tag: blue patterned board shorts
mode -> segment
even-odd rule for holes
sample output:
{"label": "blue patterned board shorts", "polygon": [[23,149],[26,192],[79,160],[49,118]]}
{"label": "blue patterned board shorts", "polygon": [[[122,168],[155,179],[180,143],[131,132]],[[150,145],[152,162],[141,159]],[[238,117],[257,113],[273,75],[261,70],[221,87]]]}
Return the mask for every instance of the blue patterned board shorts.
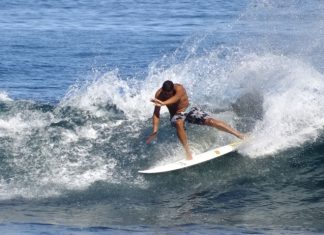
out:
{"label": "blue patterned board shorts", "polygon": [[196,107],[193,107],[189,109],[189,112],[183,112],[176,114],[170,119],[172,126],[176,127],[176,121],[181,120],[183,120],[190,123],[202,125],[204,124],[205,120],[211,118],[211,116],[207,113]]}

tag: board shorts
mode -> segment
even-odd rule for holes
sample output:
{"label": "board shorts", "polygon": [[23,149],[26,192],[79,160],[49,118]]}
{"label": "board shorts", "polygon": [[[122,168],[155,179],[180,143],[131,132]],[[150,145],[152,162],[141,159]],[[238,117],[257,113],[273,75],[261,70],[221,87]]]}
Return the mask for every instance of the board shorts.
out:
{"label": "board shorts", "polygon": [[203,111],[199,108],[195,107],[191,107],[184,112],[178,113],[176,114],[170,119],[172,126],[176,127],[176,122],[179,120],[183,120],[186,122],[194,124],[202,125],[204,124],[206,119],[212,118],[209,114]]}

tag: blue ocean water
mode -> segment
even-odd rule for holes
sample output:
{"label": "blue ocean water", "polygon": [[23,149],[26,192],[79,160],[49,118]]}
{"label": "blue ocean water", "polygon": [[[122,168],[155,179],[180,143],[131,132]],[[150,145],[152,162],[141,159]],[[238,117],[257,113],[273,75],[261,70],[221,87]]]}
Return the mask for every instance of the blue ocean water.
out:
{"label": "blue ocean water", "polygon": [[[0,6],[0,234],[282,234],[319,234],[324,232],[324,161],[323,157],[324,149],[324,62],[324,2],[317,0],[307,1],[295,0],[281,1],[277,0],[191,1],[182,0],[172,1],[102,1],[78,0],[74,1],[2,0]],[[238,151],[223,158],[181,171],[151,176],[138,175],[138,170],[182,158],[183,150],[169,121],[167,112],[163,109],[158,139],[148,146],[145,141],[152,129],[151,119],[153,108],[149,100],[166,79],[181,83],[187,88],[191,103],[202,106],[214,116],[249,134],[249,140]],[[198,153],[236,139],[232,136],[204,126],[186,126],[192,151]]]}

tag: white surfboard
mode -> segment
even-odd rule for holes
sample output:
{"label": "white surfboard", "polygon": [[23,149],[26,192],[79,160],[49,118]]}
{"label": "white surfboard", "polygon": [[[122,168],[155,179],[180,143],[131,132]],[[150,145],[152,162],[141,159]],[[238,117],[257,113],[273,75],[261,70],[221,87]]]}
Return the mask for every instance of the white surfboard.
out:
{"label": "white surfboard", "polygon": [[224,155],[231,152],[235,151],[243,142],[244,141],[238,141],[227,145],[213,149],[203,153],[193,156],[193,160],[188,160],[184,159],[168,164],[160,166],[157,166],[150,169],[138,171],[140,173],[147,174],[151,174],[168,172],[177,170],[185,168],[199,164],[216,158]]}

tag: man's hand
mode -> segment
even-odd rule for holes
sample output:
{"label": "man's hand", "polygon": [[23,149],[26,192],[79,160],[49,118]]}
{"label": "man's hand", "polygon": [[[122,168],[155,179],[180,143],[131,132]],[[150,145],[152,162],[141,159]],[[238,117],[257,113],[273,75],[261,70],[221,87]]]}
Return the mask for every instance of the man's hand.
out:
{"label": "man's hand", "polygon": [[157,131],[155,132],[153,132],[148,138],[146,142],[147,144],[151,144],[150,143],[157,135]]}
{"label": "man's hand", "polygon": [[156,106],[160,107],[164,105],[163,101],[162,101],[158,99],[154,98],[150,100],[151,102],[155,104],[155,106]]}

